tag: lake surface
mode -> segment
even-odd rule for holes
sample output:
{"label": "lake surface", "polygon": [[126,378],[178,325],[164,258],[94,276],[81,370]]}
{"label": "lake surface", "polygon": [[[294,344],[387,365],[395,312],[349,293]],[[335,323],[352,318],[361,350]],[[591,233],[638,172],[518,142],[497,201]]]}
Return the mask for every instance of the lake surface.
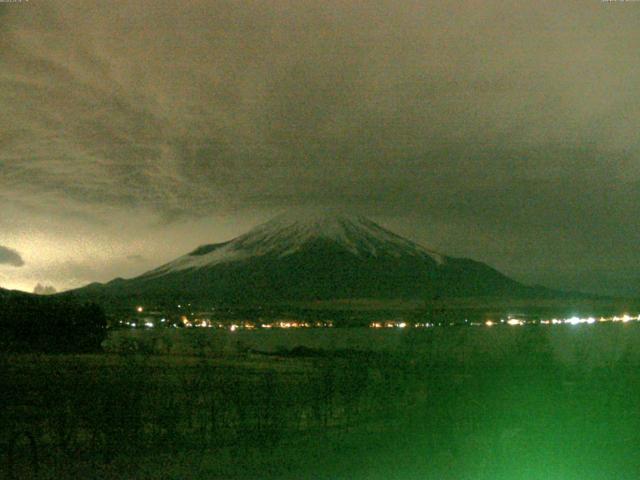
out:
{"label": "lake surface", "polygon": [[220,329],[137,329],[112,331],[105,345],[108,350],[119,352],[137,350],[156,353],[213,355],[241,353],[249,351],[271,353],[287,351],[299,347],[328,351],[350,350],[384,352],[432,359],[436,361],[460,361],[480,357],[487,360],[499,360],[519,350],[528,355],[534,352],[551,354],[554,359],[566,364],[589,366],[604,366],[623,359],[640,360],[640,325],[635,323],[623,324],[511,326],[502,325],[491,327],[438,327],[427,329],[318,328],[238,330],[234,332]]}

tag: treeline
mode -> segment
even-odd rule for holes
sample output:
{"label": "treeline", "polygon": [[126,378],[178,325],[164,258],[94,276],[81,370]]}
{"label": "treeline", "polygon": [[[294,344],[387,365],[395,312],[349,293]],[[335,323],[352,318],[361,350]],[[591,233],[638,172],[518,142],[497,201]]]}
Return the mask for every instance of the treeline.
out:
{"label": "treeline", "polygon": [[28,295],[18,295],[6,298],[0,298],[0,351],[61,353],[80,352],[90,352],[99,350],[101,342],[106,338],[106,317],[101,307],[91,303],[82,304],[69,300]]}

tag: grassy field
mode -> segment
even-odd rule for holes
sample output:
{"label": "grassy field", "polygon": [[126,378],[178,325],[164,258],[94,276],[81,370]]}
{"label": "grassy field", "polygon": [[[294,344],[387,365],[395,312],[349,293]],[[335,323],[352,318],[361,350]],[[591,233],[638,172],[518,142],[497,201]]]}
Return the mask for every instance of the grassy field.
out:
{"label": "grassy field", "polygon": [[[503,330],[513,337],[500,347],[501,355],[486,355],[487,349],[469,349],[466,354],[442,358],[424,354],[424,348],[386,351],[302,348],[282,349],[276,354],[203,350],[191,355],[144,353],[87,355],[5,355],[0,358],[0,426],[2,478],[277,479],[509,479],[636,479],[640,471],[640,379],[636,355],[624,354],[599,362],[566,362],[557,356],[558,347],[543,327]],[[435,348],[436,337],[423,336],[420,341]]]}

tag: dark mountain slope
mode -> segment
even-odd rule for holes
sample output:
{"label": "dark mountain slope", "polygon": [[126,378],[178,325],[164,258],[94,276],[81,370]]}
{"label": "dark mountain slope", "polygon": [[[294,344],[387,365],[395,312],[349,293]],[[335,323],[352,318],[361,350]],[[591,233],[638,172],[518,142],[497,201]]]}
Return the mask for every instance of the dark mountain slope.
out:
{"label": "dark mountain slope", "polygon": [[211,302],[240,304],[303,300],[321,300],[354,298],[405,299],[445,297],[507,296],[529,296],[539,294],[544,290],[522,285],[481,262],[442,255],[401,237],[364,218],[341,215],[299,215],[284,215],[253,229],[246,234],[227,242],[203,246],[167,264],[132,279],[117,279],[103,285],[93,284],[75,291],[76,295],[85,296],[101,301],[150,300]]}

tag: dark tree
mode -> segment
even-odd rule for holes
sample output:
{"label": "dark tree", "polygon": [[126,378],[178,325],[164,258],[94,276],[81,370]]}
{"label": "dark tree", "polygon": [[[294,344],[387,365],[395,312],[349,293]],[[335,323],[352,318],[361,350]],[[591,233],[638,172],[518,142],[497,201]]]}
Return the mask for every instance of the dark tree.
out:
{"label": "dark tree", "polygon": [[12,351],[75,352],[100,351],[102,341],[106,338],[106,317],[102,308],[95,304],[81,304],[71,301],[56,298],[38,297],[26,295],[17,295],[13,297],[0,299],[0,330],[1,338],[0,349]]}

